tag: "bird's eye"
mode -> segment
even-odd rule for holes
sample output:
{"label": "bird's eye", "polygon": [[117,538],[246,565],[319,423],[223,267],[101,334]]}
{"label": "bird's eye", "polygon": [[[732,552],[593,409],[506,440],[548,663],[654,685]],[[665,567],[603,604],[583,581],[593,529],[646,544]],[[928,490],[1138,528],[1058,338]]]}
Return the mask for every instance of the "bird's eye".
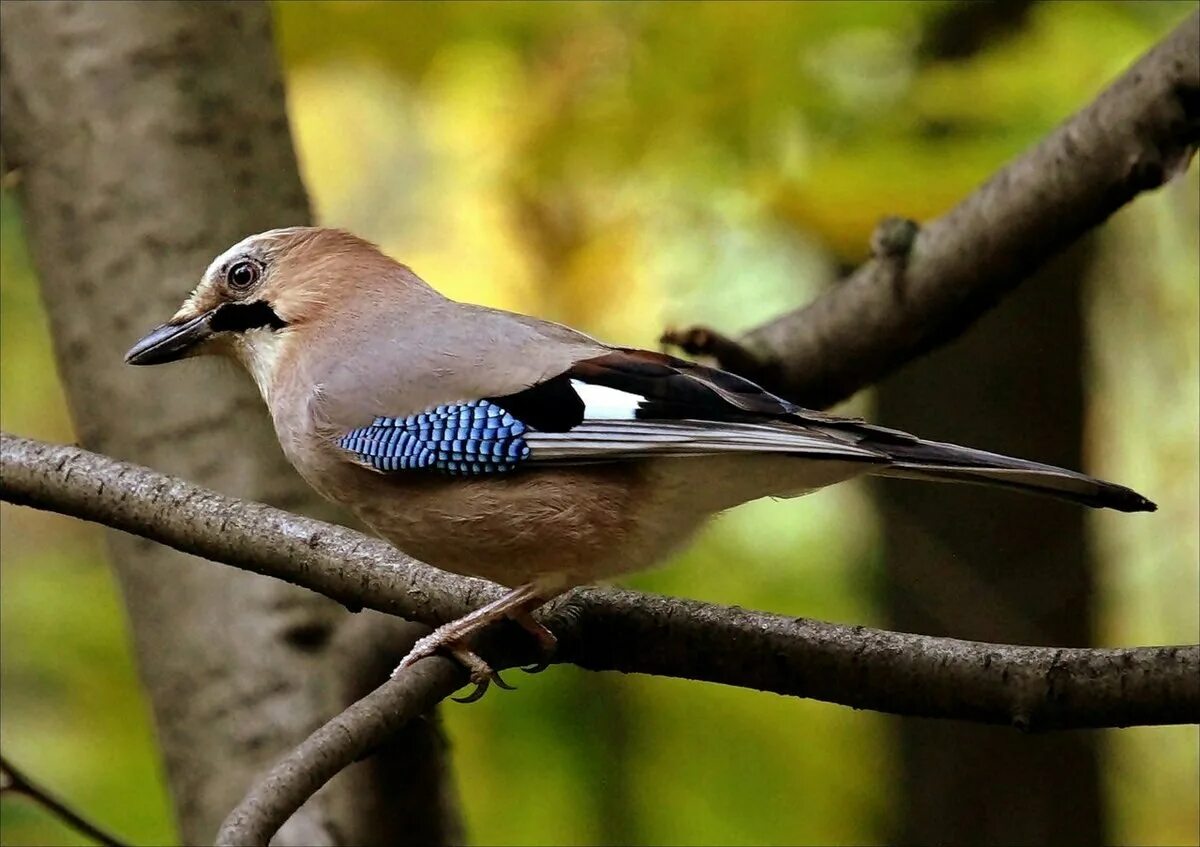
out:
{"label": "bird's eye", "polygon": [[226,275],[227,283],[233,290],[245,291],[255,284],[259,278],[259,268],[255,263],[244,260],[235,263],[228,268]]}

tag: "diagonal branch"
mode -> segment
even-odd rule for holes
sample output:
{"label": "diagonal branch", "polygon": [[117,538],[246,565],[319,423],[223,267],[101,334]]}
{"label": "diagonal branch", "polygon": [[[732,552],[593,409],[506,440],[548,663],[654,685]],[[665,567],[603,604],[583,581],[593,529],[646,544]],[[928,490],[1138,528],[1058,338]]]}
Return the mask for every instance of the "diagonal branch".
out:
{"label": "diagonal branch", "polygon": [[[560,638],[558,661],[570,661],[588,669],[646,673],[711,681],[904,715],[963,719],[1035,730],[1200,722],[1200,646],[1105,649],[1055,648],[989,644],[840,625],[627,591],[589,589],[576,591],[549,607],[541,618]],[[454,619],[500,594],[498,586],[431,568],[404,556],[385,542],[259,504],[236,500],[164,475],[76,448],[0,435],[0,497],[11,502],[58,511],[146,537],[175,548],[310,588],[352,607],[368,607],[434,626]],[[480,648],[500,668],[537,658],[516,632],[503,629],[484,638]]]}
{"label": "diagonal branch", "polygon": [[270,770],[227,817],[217,834],[216,845],[267,845],[272,837],[297,809],[322,786],[349,765],[371,754],[373,750],[398,732],[406,723],[425,714],[462,684],[464,677],[461,667],[449,659],[436,657],[419,662],[399,678],[389,680],[326,723]]}
{"label": "diagonal branch", "polygon": [[63,823],[104,847],[124,847],[124,843],[90,822],[29,778],[2,756],[0,756],[0,793],[9,793],[23,795],[49,812]]}
{"label": "diagonal branch", "polygon": [[950,211],[907,234],[894,218],[883,223],[872,240],[874,258],[808,305],[763,324],[736,341],[704,326],[666,332],[662,339],[694,355],[713,355],[721,364],[805,405],[821,409],[844,399],[919,356],[955,338],[1040,266],[1138,195],[1183,172],[1200,141],[1200,15],[1188,18],[1088,105],[1033,148],[1014,160]]}

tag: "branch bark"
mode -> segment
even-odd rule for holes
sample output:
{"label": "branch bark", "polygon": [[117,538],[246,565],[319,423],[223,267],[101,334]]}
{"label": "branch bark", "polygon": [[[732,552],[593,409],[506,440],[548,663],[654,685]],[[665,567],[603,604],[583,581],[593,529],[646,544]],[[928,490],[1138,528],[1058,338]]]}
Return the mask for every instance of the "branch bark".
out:
{"label": "branch bark", "polygon": [[662,339],[696,355],[712,355],[723,365],[814,409],[830,406],[958,335],[1045,262],[1138,195],[1156,187],[1186,168],[1200,137],[1200,15],[1190,17],[1088,105],[1032,149],[1010,163],[948,213],[925,224],[905,244],[894,219],[884,222],[873,241],[875,257],[813,302],[751,330],[735,342],[706,326],[666,332]]}
{"label": "branch bark", "polygon": [[[1200,645],[1091,650],[1001,645],[845,626],[621,590],[580,589],[552,604],[540,618],[560,637],[557,659],[595,670],[618,670],[711,681],[904,715],[961,719],[1038,730],[1200,722]],[[240,501],[174,478],[73,447],[48,444],[5,434],[0,437],[0,496],[7,500],[91,520],[189,552],[309,588],[354,608],[367,607],[434,626],[455,618],[502,593],[497,585],[436,570],[408,558],[383,541],[257,503]],[[492,633],[480,646],[496,667],[508,667],[537,658],[516,627]]]}

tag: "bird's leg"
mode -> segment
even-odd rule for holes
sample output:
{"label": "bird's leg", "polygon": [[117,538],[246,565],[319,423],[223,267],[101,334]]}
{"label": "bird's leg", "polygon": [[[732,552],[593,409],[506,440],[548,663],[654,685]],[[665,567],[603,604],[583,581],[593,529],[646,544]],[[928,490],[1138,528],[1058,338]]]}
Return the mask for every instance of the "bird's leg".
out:
{"label": "bird's leg", "polygon": [[470,703],[480,698],[492,681],[503,688],[510,688],[486,662],[471,649],[470,641],[473,636],[496,621],[511,617],[527,629],[521,618],[528,618],[529,622],[543,631],[544,635],[534,634],[542,644],[547,634],[552,640],[554,636],[529,617],[529,610],[545,602],[534,585],[524,585],[460,618],[439,627],[430,634],[417,641],[393,673],[393,678],[421,659],[431,656],[444,649],[470,671],[471,681],[477,685],[476,692],[461,701]]}

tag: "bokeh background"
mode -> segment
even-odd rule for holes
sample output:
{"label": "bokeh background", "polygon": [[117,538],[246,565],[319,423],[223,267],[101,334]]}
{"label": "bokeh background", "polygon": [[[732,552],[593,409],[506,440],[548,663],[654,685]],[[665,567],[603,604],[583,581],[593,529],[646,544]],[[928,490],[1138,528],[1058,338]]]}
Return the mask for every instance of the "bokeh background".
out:
{"label": "bokeh background", "polygon": [[[703,322],[734,332],[806,302],[864,255],[870,229],[885,214],[936,216],[1080,106],[1197,5],[1167,2],[1013,3],[1011,12],[955,30],[947,3],[433,3],[284,2],[274,8],[295,143],[318,218],[375,240],[450,295],[567,322],[616,343],[654,347],[663,326]],[[443,709],[472,840],[487,843],[873,843],[897,830],[895,719],[829,705],[682,681],[592,674],[565,667],[519,680],[520,691]],[[1132,204],[1104,226],[1086,287],[1088,328],[1086,457],[1088,470],[1145,491],[1162,506],[1152,522],[1106,512],[1088,516],[1098,560],[1096,645],[1195,643],[1198,633],[1200,367],[1197,167]],[[147,707],[138,688],[120,602],[96,527],[5,505],[0,550],[0,735],[5,753],[86,813],[135,843],[164,844],[175,839]],[[849,623],[881,625],[879,522],[866,486],[848,484],[799,501],[754,503],[724,516],[665,568],[628,580],[636,588]],[[1105,797],[1116,844],[1193,844],[1200,838],[1200,739],[1195,726],[1102,732]],[[0,198],[0,427],[55,442],[73,440],[13,191]],[[20,799],[3,798],[0,843],[7,845],[86,843]],[[840,410],[871,414],[869,391]]]}

